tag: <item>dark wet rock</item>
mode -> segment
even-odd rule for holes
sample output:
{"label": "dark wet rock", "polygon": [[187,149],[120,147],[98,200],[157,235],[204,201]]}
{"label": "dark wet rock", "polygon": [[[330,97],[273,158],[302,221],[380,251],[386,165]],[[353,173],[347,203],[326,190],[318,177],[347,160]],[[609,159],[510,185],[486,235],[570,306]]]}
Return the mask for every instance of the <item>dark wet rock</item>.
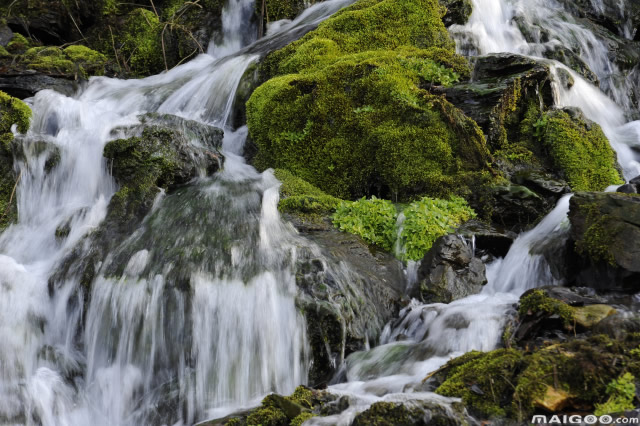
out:
{"label": "dark wet rock", "polygon": [[572,284],[600,289],[638,292],[640,280],[640,197],[634,194],[606,193],[577,193],[571,198],[569,217],[571,222],[570,247],[573,251],[572,266],[575,272],[569,277],[575,277]]}
{"label": "dark wet rock", "polygon": [[446,12],[442,19],[446,27],[448,27],[455,24],[460,25],[466,24],[473,10],[473,6],[470,0],[439,0],[439,3],[446,8]]}
{"label": "dark wet rock", "polygon": [[566,194],[570,192],[570,188],[564,180],[559,179],[548,173],[538,170],[528,169],[530,170],[521,170],[514,173],[511,180],[516,184],[525,186],[542,196],[549,197],[556,201],[559,196]]}
{"label": "dark wet rock", "polygon": [[312,351],[313,362],[309,374],[310,383],[316,385],[327,382],[350,353],[363,349],[367,342],[376,342],[385,324],[397,314],[404,287],[404,280],[401,263],[392,256],[381,251],[373,251],[357,236],[340,232],[331,226],[313,228],[301,228],[303,235],[318,245],[318,249],[303,249],[298,257],[296,277],[298,292],[297,303],[304,312],[307,324],[307,333]]}
{"label": "dark wet rock", "polygon": [[554,205],[547,200],[525,186],[519,185],[511,185],[507,186],[496,186],[492,188],[492,194],[494,207],[491,215],[492,221],[514,232],[519,232],[543,217]]}
{"label": "dark wet rock", "polygon": [[12,96],[23,99],[33,96],[41,90],[48,89],[56,91],[64,95],[69,96],[73,95],[77,90],[79,86],[79,82],[72,79],[54,77],[35,72],[27,72],[20,74],[6,74],[0,75],[0,90],[4,91]]}
{"label": "dark wet rock", "polygon": [[495,145],[495,139],[501,137],[497,133],[504,121],[503,112],[507,104],[520,103],[521,98],[531,98],[540,99],[545,105],[553,106],[553,97],[550,82],[549,66],[541,61],[518,55],[501,53],[478,57],[475,61],[471,81],[454,85],[449,88],[440,88],[439,91],[443,92],[449,102],[453,104],[478,123],[488,137],[488,144]]}
{"label": "dark wet rock", "polygon": [[595,3],[589,0],[562,0],[566,7],[575,15],[580,17],[587,18],[591,21],[622,37],[635,38],[635,40],[640,40],[640,35],[638,34],[640,27],[640,4],[633,1],[628,1],[620,2],[616,0],[606,0]]}
{"label": "dark wet rock", "polygon": [[637,193],[637,189],[636,185],[630,184],[626,184],[619,186],[616,190],[616,192],[620,193],[633,194]]}
{"label": "dark wet rock", "polygon": [[418,285],[415,289],[420,300],[426,303],[448,303],[479,292],[486,283],[485,267],[482,261],[474,256],[472,248],[461,236],[449,234],[439,238],[422,260],[418,273]]}
{"label": "dark wet rock", "polygon": [[468,425],[469,419],[462,404],[455,402],[451,404],[451,408],[439,404],[435,402],[415,400],[406,404],[390,402],[378,402],[373,404],[366,410],[356,416],[353,421],[352,426],[367,426],[371,425],[386,426],[406,425],[423,426],[435,424],[451,426]]}
{"label": "dark wet rock", "polygon": [[640,318],[637,314],[626,312],[622,312],[609,316],[601,321],[594,327],[593,332],[599,334],[604,334],[616,340],[622,339],[627,334],[640,332]]}
{"label": "dark wet rock", "polygon": [[[557,46],[552,49],[547,50],[544,54],[546,58],[553,59],[558,61],[566,65],[571,69],[575,71],[587,80],[596,85],[598,85],[599,81],[597,76],[580,57],[579,55],[568,48],[564,46]],[[574,83],[572,78],[568,72],[560,68],[558,69],[558,73],[563,81],[561,82],[565,87],[570,88]]]}
{"label": "dark wet rock", "polygon": [[472,220],[467,222],[456,230],[456,234],[469,238],[475,238],[475,248],[478,256],[487,253],[495,257],[504,257],[507,253],[513,242],[517,237],[516,233],[493,226],[476,220]]}

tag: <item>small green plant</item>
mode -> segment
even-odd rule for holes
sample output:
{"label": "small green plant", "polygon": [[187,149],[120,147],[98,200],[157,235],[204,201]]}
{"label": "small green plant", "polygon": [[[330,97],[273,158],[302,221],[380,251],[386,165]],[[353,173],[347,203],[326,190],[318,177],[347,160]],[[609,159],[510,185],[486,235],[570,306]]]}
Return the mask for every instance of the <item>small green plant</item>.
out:
{"label": "small green plant", "polygon": [[459,81],[460,75],[450,68],[448,68],[430,59],[414,58],[400,60],[404,67],[416,73],[422,79],[432,84],[439,84],[446,87],[451,85]]}
{"label": "small green plant", "polygon": [[459,197],[452,196],[449,200],[428,198],[424,198],[411,204],[404,212],[405,217],[400,235],[400,244],[403,253],[396,253],[403,260],[420,260],[431,247],[437,238],[451,232],[460,224],[476,216],[475,212],[468,206],[465,200]]}
{"label": "small green plant", "polygon": [[342,231],[352,233],[360,236],[370,244],[374,244],[386,250],[390,251],[393,246],[395,238],[395,225],[397,217],[397,213],[395,208],[391,202],[387,200],[379,199],[374,196],[370,199],[363,198],[354,202],[343,201],[338,207],[333,217],[333,224]]}
{"label": "small green plant", "polygon": [[608,385],[606,391],[610,398],[604,403],[595,405],[595,415],[600,416],[606,414],[623,412],[625,411],[634,409],[633,401],[635,397],[636,390],[635,381],[635,377],[631,374],[627,372],[624,375],[617,379],[612,380]]}

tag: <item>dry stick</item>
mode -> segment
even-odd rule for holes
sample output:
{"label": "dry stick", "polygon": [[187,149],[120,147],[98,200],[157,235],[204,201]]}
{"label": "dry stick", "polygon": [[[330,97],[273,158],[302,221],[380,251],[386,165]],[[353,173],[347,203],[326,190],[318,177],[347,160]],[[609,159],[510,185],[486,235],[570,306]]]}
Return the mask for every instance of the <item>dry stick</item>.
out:
{"label": "dry stick", "polygon": [[157,11],[153,2],[153,0],[150,0],[151,5],[153,9],[153,10],[157,17],[159,17],[159,15]]}
{"label": "dry stick", "polygon": [[0,218],[0,222],[4,219],[8,212],[11,207],[12,202],[19,182],[22,175],[22,170],[21,170],[19,175],[14,186],[8,203],[3,214]]}
{"label": "dry stick", "polygon": [[121,65],[119,60],[117,51],[115,45],[114,37],[110,25],[108,26],[111,36],[112,46],[114,50],[114,54],[118,65],[121,69],[123,69],[122,65]]}
{"label": "dry stick", "polygon": [[193,52],[179,61],[174,67],[174,68],[178,66],[188,59],[196,53],[198,52],[198,48],[195,48]]}
{"label": "dry stick", "polygon": [[163,28],[162,32],[161,33],[161,42],[163,57],[165,68],[166,71],[168,71],[168,67],[166,55],[164,38],[164,34],[166,29],[169,24],[167,23],[166,23]]}

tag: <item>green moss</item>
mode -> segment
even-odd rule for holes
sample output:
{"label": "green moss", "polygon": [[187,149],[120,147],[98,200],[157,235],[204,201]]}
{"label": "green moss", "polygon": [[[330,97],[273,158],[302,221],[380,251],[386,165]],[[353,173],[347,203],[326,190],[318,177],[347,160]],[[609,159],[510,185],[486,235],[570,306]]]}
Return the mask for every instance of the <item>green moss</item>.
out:
{"label": "green moss", "polygon": [[255,4],[256,13],[259,17],[263,12],[262,8],[264,4],[264,19],[266,23],[286,19],[293,19],[305,9],[308,4],[311,4],[315,2],[306,3],[304,0],[265,0],[264,2],[260,1],[256,1]]}
{"label": "green moss", "polygon": [[267,406],[259,409],[250,414],[247,418],[247,425],[274,426],[278,426],[287,425],[289,421],[286,415],[282,411],[275,407],[271,406]]}
{"label": "green moss", "polygon": [[576,250],[579,254],[587,256],[596,262],[602,261],[615,266],[615,258],[610,248],[615,240],[615,236],[619,231],[616,224],[617,222],[608,215],[602,214],[597,203],[593,203],[584,207],[587,211],[586,222],[586,230],[575,243]]}
{"label": "green moss", "polygon": [[312,390],[304,386],[298,386],[295,390],[293,394],[285,398],[305,408],[313,408],[313,403],[314,395]]}
{"label": "green moss", "polygon": [[601,191],[610,185],[624,183],[617,166],[616,156],[600,126],[594,123],[587,123],[579,118],[573,118],[563,111],[553,111],[546,114],[543,119],[546,124],[543,137],[543,141],[555,164],[564,174],[568,182],[574,191]]}
{"label": "green moss", "polygon": [[388,195],[404,199],[419,194],[443,195],[460,186],[463,177],[487,168],[489,157],[482,133],[475,123],[466,117],[441,97],[431,95],[425,88],[433,84],[446,85],[469,73],[466,61],[454,53],[452,43],[440,19],[440,8],[434,0],[362,0],[336,14],[302,39],[269,56],[261,67],[263,74],[274,77],[256,90],[247,103],[248,127],[258,149],[254,164],[261,169],[271,167],[284,168],[330,194],[342,198],[357,198],[369,194]]}
{"label": "green moss", "polygon": [[565,326],[572,326],[575,320],[573,308],[565,303],[550,297],[542,290],[533,290],[528,294],[521,298],[518,311],[521,316],[528,315],[539,312],[543,312],[549,315],[557,315],[562,319]]}
{"label": "green moss", "polygon": [[453,197],[448,200],[425,198],[413,203],[404,210],[405,219],[402,225],[402,231],[400,236],[401,244],[405,252],[400,254],[403,260],[421,260],[437,238],[453,231],[462,223],[476,216],[474,211],[469,207],[464,199],[457,197]]}
{"label": "green moss", "polygon": [[119,54],[133,74],[143,76],[155,74],[165,68],[162,50],[162,46],[161,35],[163,26],[160,21],[158,16],[151,11],[143,8],[139,8],[132,11],[127,15],[122,34],[118,37],[119,45]]}
{"label": "green moss", "polygon": [[437,388],[436,392],[444,396],[461,397],[467,406],[487,417],[494,416],[505,416],[509,407],[510,398],[514,391],[512,383],[516,382],[515,378],[523,363],[523,354],[515,349],[500,349],[483,354],[475,352],[466,355],[462,361],[454,361],[447,365],[448,371],[447,379]]}
{"label": "green moss", "polygon": [[23,102],[0,91],[0,231],[4,230],[9,224],[15,222],[17,215],[16,197],[14,191],[16,184],[16,175],[13,166],[13,155],[10,144],[13,139],[12,126],[16,125],[18,131],[25,134],[29,128],[32,113],[29,107]]}
{"label": "green moss", "polygon": [[8,57],[12,55],[7,51],[5,47],[1,46],[0,47],[0,58]]}
{"label": "green moss", "polygon": [[292,420],[291,419],[290,426],[300,426],[307,420],[313,417],[315,417],[318,415],[310,412],[304,412],[299,415]]}
{"label": "green moss", "polygon": [[29,107],[25,103],[18,99],[10,96],[0,90],[0,134],[9,133],[13,124],[17,124],[17,130],[21,133],[26,133],[29,129],[32,113]]}
{"label": "green moss", "polygon": [[27,50],[31,45],[31,41],[19,33],[14,33],[12,40],[7,44],[7,49],[10,53],[15,54],[23,52]]}
{"label": "green moss", "polygon": [[354,202],[342,202],[338,207],[333,217],[333,224],[342,231],[358,235],[370,244],[374,244],[390,252],[395,240],[395,225],[397,218],[397,211],[390,201],[373,197],[370,199],[363,198]]}
{"label": "green moss", "polygon": [[282,183],[280,190],[281,199],[278,206],[279,210],[282,212],[306,216],[322,216],[327,215],[335,211],[341,200],[337,198],[330,196],[313,185],[295,176],[286,170],[278,169],[273,173]]}
{"label": "green moss", "polygon": [[85,46],[79,45],[75,45],[67,47],[63,50],[64,54],[80,68],[83,73],[93,75],[102,75],[104,72],[104,68],[107,62],[107,58],[102,54]]}
{"label": "green moss", "polygon": [[634,401],[636,393],[635,377],[628,372],[616,380],[613,380],[607,387],[606,393],[609,395],[609,399],[603,404],[597,404],[594,414],[600,416],[607,414],[618,413],[634,409],[635,407]]}
{"label": "green moss", "polygon": [[[619,340],[614,340],[602,335],[547,346],[528,353],[514,349],[499,349],[486,353],[472,352],[451,361],[443,367],[445,378],[435,392],[443,395],[461,397],[468,408],[482,418],[489,418],[493,416],[512,418],[521,422],[529,418],[536,410],[541,408],[547,391],[553,389],[566,395],[564,410],[574,408],[584,410],[606,401],[605,390],[610,389],[608,395],[630,394],[628,376],[621,386],[619,381],[612,385],[606,385],[619,377],[627,367],[631,368],[638,363],[629,357],[629,349],[636,346],[639,337],[630,334]],[[615,389],[624,389],[620,393]]]}
{"label": "green moss", "polygon": [[171,139],[175,136],[172,131],[154,126],[150,126],[145,129],[140,137],[121,139],[109,142],[104,149],[104,156],[113,163],[113,174],[122,186],[111,199],[109,213],[110,217],[117,217],[119,223],[127,223],[140,217],[140,212],[146,212],[159,191],[158,187],[169,187],[173,182],[173,178],[177,163],[177,153],[169,148]]}

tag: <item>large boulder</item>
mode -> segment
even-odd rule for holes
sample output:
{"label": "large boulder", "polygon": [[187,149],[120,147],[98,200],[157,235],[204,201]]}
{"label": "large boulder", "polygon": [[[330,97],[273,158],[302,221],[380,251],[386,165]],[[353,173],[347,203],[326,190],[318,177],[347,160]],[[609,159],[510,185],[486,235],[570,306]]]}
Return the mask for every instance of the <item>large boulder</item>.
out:
{"label": "large boulder", "polygon": [[605,193],[577,193],[571,198],[569,216],[571,224],[570,245],[573,251],[574,284],[600,289],[638,292],[640,280],[640,197],[635,194]]}
{"label": "large boulder", "polygon": [[372,251],[367,244],[355,235],[340,232],[331,226],[319,226],[313,229],[303,225],[300,229],[305,237],[312,241],[317,246],[304,248],[298,256],[296,282],[298,289],[297,303],[305,314],[308,338],[311,346],[313,361],[309,375],[310,383],[318,385],[326,382],[335,374],[348,354],[365,348],[367,344],[377,341],[384,327],[398,312],[405,284],[401,263],[391,255],[380,251]]}
{"label": "large boulder", "polygon": [[487,282],[484,263],[480,259],[475,257],[472,248],[463,237],[450,234],[439,238],[422,260],[418,273],[417,295],[424,303],[448,303],[480,292],[483,285]]}

